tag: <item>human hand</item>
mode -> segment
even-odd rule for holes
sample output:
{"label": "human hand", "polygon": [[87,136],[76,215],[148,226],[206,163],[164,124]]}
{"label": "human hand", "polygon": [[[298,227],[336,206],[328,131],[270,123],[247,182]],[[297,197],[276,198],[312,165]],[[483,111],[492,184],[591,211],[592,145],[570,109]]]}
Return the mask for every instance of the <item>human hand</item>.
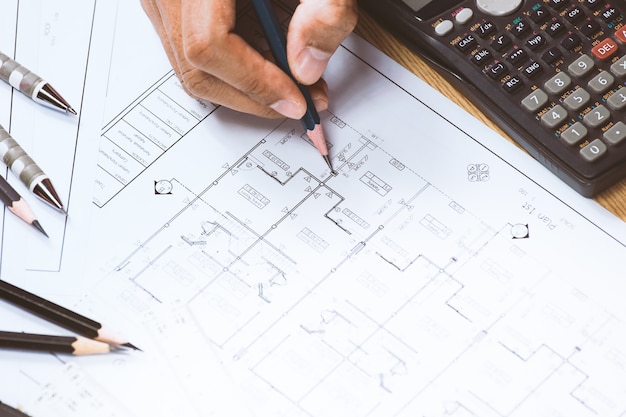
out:
{"label": "human hand", "polygon": [[[157,31],[169,60],[186,92],[197,99],[205,100],[243,112],[265,117],[287,117],[300,120],[306,110],[306,102],[294,81],[278,67],[259,53],[234,31],[236,17],[235,0],[141,0],[142,6]],[[339,45],[354,28],[357,20],[356,0],[301,0],[292,17],[287,34],[287,56],[293,76],[303,85],[308,85],[313,100],[318,111],[326,110],[328,102],[326,83],[321,78],[328,61]]]}

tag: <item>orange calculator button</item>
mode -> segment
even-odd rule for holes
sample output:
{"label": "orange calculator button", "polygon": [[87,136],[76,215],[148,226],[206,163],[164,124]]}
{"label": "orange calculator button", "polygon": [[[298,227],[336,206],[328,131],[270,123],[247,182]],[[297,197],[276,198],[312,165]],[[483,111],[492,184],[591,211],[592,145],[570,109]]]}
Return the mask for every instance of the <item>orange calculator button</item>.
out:
{"label": "orange calculator button", "polygon": [[621,43],[626,43],[626,27],[622,27],[616,31],[615,33],[617,38]]}
{"label": "orange calculator button", "polygon": [[592,52],[597,58],[601,60],[605,60],[612,56],[618,49],[617,45],[611,38],[607,38],[592,48]]}

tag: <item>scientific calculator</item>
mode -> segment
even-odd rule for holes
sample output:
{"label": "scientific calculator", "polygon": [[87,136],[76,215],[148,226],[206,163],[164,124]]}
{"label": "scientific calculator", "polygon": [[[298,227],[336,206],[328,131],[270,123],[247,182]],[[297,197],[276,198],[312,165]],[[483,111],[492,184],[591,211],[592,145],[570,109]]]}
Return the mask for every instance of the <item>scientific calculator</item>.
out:
{"label": "scientific calculator", "polygon": [[534,157],[580,194],[591,197],[626,176],[626,28],[624,18],[626,1],[590,0],[360,0],[361,7],[378,19],[435,67],[442,75],[467,96],[498,125]]}

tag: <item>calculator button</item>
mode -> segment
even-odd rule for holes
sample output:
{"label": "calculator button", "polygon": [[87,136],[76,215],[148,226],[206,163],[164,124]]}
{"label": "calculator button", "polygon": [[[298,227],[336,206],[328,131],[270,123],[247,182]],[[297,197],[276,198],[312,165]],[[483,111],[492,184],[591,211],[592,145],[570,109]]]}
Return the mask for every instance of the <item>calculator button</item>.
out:
{"label": "calculator button", "polygon": [[607,71],[603,71],[591,79],[588,83],[588,87],[594,92],[600,94],[605,92],[613,85],[614,81],[614,77]]}
{"label": "calculator button", "polygon": [[573,33],[569,33],[561,42],[561,44],[566,50],[571,51],[572,51],[582,44],[582,42],[581,38],[577,35]]}
{"label": "calculator button", "polygon": [[503,50],[509,46],[512,43],[510,37],[509,37],[505,34],[499,34],[501,35],[497,35],[491,43],[491,47],[495,50],[499,52]]}
{"label": "calculator button", "polygon": [[591,38],[598,33],[601,29],[601,27],[599,23],[598,23],[594,20],[587,20],[579,26],[579,28],[580,32],[584,34],[587,38]]}
{"label": "calculator button", "polygon": [[443,20],[435,26],[435,31],[436,35],[440,36],[444,36],[452,31],[454,26],[451,20]]}
{"label": "calculator button", "polygon": [[607,38],[592,48],[592,52],[594,56],[601,60],[605,60],[611,57],[618,49],[617,45],[611,38]]}
{"label": "calculator button", "polygon": [[610,112],[604,105],[599,105],[593,109],[589,112],[583,117],[583,122],[588,126],[593,128],[598,127],[608,122],[610,118]]}
{"label": "calculator button", "polygon": [[498,61],[494,61],[491,65],[486,68],[486,74],[491,78],[495,80],[496,79],[500,79],[505,75],[506,75],[508,71],[505,65],[502,63]]}
{"label": "calculator button", "polygon": [[529,65],[524,68],[522,72],[527,78],[531,79],[535,77],[543,72],[543,68],[541,66],[538,62],[531,62]]}
{"label": "calculator button", "polygon": [[611,23],[617,16],[618,18],[619,12],[614,7],[609,7],[600,13],[601,18],[607,23]]}
{"label": "calculator button", "polygon": [[553,47],[547,51],[542,55],[542,59],[548,64],[552,64],[558,61],[562,57],[562,53],[560,49],[556,47]]}
{"label": "calculator button", "polygon": [[607,103],[610,108],[614,110],[621,110],[626,108],[626,87],[622,87],[614,93],[607,99]]}
{"label": "calculator button", "polygon": [[589,101],[591,96],[587,91],[582,88],[578,88],[563,100],[563,104],[569,109],[573,111],[577,111],[584,107]]}
{"label": "calculator button", "polygon": [[475,38],[472,34],[467,35],[461,39],[459,41],[456,45],[458,49],[459,49],[463,52],[467,52],[473,48],[477,43],[476,39]]}
{"label": "calculator button", "polygon": [[593,59],[587,55],[583,55],[569,65],[568,68],[569,73],[576,77],[582,77],[589,73],[593,69],[595,65]]}
{"label": "calculator button", "polygon": [[541,116],[541,122],[546,126],[550,128],[554,128],[565,123],[568,114],[565,108],[560,105],[556,105]]}
{"label": "calculator button", "polygon": [[516,65],[524,61],[528,58],[528,56],[525,50],[521,49],[514,49],[508,56],[507,58],[510,63],[514,65]]}
{"label": "calculator button", "polygon": [[484,48],[479,50],[472,56],[472,62],[477,65],[481,65],[486,62],[490,60],[492,56],[490,51]]}
{"label": "calculator button", "polygon": [[623,44],[625,44],[626,42],[626,28],[624,27],[623,27],[615,31],[616,38]]}
{"label": "calculator button", "polygon": [[583,158],[589,162],[593,162],[602,156],[607,152],[607,147],[600,139],[596,139],[584,147],[580,150],[580,154]]}
{"label": "calculator button", "polygon": [[623,56],[618,60],[613,63],[610,68],[611,73],[618,77],[622,77],[626,76],[626,55],[624,56]]}
{"label": "calculator button", "polygon": [[626,124],[620,121],[619,121],[602,135],[610,145],[615,145],[623,141],[626,137]]}
{"label": "calculator button", "polygon": [[515,11],[522,5],[523,1],[521,0],[477,0],[476,4],[479,10],[489,15],[496,16],[503,16],[511,14]]}
{"label": "calculator button", "polygon": [[566,90],[570,86],[571,82],[571,78],[564,72],[560,72],[545,82],[544,86],[546,90],[550,93],[555,94],[559,94]]}
{"label": "calculator button", "polygon": [[521,37],[527,33],[530,29],[530,25],[523,19],[519,19],[519,20],[515,22],[509,31],[516,37]]}
{"label": "calculator button", "polygon": [[488,21],[480,25],[475,31],[478,35],[479,37],[484,38],[488,37],[489,36],[494,32],[495,32],[496,28],[495,24],[492,22]]}
{"label": "calculator button", "polygon": [[576,6],[566,12],[564,16],[567,21],[572,24],[575,24],[580,21],[585,17],[583,10]]}
{"label": "calculator button", "polygon": [[455,15],[455,19],[457,23],[461,24],[465,24],[466,23],[473,17],[473,13],[472,9],[467,8],[463,8]]}
{"label": "calculator button", "polygon": [[503,88],[509,93],[513,93],[523,86],[524,84],[522,80],[518,77],[517,76],[513,76],[505,82],[503,84]]}
{"label": "calculator button", "polygon": [[560,10],[564,8],[569,2],[570,1],[564,0],[550,0],[548,3],[550,6],[551,7],[556,10]]}
{"label": "calculator button", "polygon": [[545,30],[547,34],[553,38],[557,37],[559,35],[565,30],[565,26],[562,22],[558,21],[555,20],[547,26]]}
{"label": "calculator button", "polygon": [[580,142],[587,136],[588,132],[587,128],[580,122],[576,122],[561,134],[561,139],[570,145],[573,145]]}
{"label": "calculator button", "polygon": [[604,0],[585,0],[584,3],[587,8],[594,10],[600,7],[604,2]]}
{"label": "calculator button", "polygon": [[535,112],[544,107],[548,101],[548,97],[546,93],[540,89],[537,89],[524,98],[521,103],[524,108],[530,112]]}
{"label": "calculator button", "polygon": [[532,50],[536,50],[545,44],[546,42],[545,38],[540,34],[536,34],[526,41],[526,45]]}
{"label": "calculator button", "polygon": [[535,23],[539,25],[547,21],[550,16],[550,13],[541,7],[538,7],[538,8],[532,11],[529,16],[531,20]]}

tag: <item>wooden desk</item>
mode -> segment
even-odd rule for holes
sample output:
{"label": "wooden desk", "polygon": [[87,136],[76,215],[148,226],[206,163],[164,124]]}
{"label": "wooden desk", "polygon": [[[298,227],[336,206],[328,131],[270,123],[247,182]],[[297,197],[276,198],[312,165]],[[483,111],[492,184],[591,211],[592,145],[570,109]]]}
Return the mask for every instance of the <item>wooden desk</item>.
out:
{"label": "wooden desk", "polygon": [[[492,122],[456,89],[440,76],[421,59],[385,30],[378,24],[365,12],[361,10],[357,27],[355,32],[362,37],[377,47],[396,61],[425,81],[461,107],[497,131],[513,143],[512,139]],[[594,199],[620,218],[626,221],[626,179],[622,181],[595,197]]]}

